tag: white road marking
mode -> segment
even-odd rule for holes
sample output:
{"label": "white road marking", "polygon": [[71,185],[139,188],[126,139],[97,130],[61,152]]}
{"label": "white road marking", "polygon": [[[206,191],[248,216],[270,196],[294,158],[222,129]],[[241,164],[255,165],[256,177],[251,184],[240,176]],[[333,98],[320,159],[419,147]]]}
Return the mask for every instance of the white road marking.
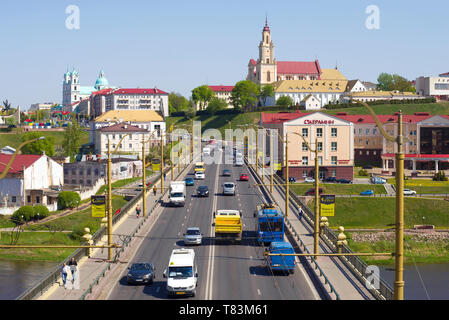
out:
{"label": "white road marking", "polygon": [[257,292],[260,297],[261,293],[260,289],[257,289]]}

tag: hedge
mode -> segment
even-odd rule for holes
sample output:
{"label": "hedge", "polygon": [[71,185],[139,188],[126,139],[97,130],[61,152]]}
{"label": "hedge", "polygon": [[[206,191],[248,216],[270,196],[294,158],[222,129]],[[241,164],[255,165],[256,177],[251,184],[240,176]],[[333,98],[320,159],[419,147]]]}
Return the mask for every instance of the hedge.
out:
{"label": "hedge", "polygon": [[59,210],[69,208],[74,208],[78,206],[81,200],[80,196],[77,192],[69,191],[64,191],[59,193],[58,198],[58,208]]}
{"label": "hedge", "polygon": [[[365,102],[369,105],[375,105],[396,104],[416,104],[431,103],[435,103],[436,99],[433,97],[429,98],[419,99],[395,100],[383,100],[371,101]],[[343,103],[329,104],[323,107],[326,109],[330,109],[329,110],[333,109],[348,108],[356,107],[361,104],[354,100],[354,102],[350,103]]]}

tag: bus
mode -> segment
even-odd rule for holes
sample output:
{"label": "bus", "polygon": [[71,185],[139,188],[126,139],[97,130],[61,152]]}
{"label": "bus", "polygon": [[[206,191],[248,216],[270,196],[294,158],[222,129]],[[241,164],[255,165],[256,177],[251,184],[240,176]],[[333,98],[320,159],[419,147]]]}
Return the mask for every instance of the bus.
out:
{"label": "bus", "polygon": [[195,165],[194,171],[196,172],[194,173],[199,172],[205,172],[205,163],[203,162],[197,162]]}
{"label": "bus", "polygon": [[284,241],[284,218],[282,213],[277,208],[274,204],[263,204],[258,206],[254,215],[257,219],[257,240],[259,244],[269,245],[272,241]]}

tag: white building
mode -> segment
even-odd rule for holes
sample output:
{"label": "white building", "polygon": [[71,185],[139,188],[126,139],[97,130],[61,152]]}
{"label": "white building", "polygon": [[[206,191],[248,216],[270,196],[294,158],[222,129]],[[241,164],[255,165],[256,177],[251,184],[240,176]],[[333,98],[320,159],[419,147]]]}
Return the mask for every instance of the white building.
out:
{"label": "white building", "polygon": [[67,71],[64,75],[63,88],[63,101],[62,103],[63,107],[74,104],[74,103],[90,97],[93,92],[107,88],[109,88],[108,80],[104,77],[104,73],[101,69],[99,76],[96,81],[94,86],[81,86],[78,72],[75,69],[71,72]]}
{"label": "white building", "polygon": [[363,83],[359,80],[357,79],[355,80],[349,80],[345,91],[348,92],[360,92],[367,91],[367,89]]}
{"label": "white building", "polygon": [[54,106],[58,104],[54,102],[48,102],[46,103],[40,103],[32,104],[29,109],[29,111],[42,110],[51,110],[52,106]]}
{"label": "white building", "polygon": [[[57,201],[58,194],[51,190],[51,186],[62,186],[64,181],[63,176],[63,167],[55,161],[45,155],[24,155],[18,154],[15,159],[5,178],[0,180],[0,212],[3,214],[11,214],[22,205],[46,205],[51,210],[55,210]],[[6,165],[10,160],[13,155],[5,154],[0,154],[0,171],[5,170]]]}
{"label": "white building", "polygon": [[308,96],[301,101],[300,105],[306,110],[319,110],[321,107],[321,102],[319,98],[315,97],[311,94],[308,95]]}
{"label": "white building", "polygon": [[437,100],[449,100],[449,71],[448,73],[440,74],[439,77],[420,77],[416,79],[416,93],[423,96],[431,96],[437,98]]}

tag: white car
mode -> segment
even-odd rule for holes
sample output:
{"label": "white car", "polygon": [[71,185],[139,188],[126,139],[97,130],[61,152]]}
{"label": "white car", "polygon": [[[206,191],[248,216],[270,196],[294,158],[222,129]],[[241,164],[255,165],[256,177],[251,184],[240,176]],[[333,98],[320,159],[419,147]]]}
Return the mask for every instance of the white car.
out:
{"label": "white car", "polygon": [[187,228],[186,232],[184,235],[184,244],[189,245],[194,244],[201,245],[202,241],[202,233],[201,233],[199,228],[197,227],[190,227],[192,228]]}
{"label": "white car", "polygon": [[235,192],[236,192],[235,188],[235,184],[231,182],[225,182],[223,185],[223,194],[226,195],[231,195],[235,196]]}
{"label": "white car", "polygon": [[314,183],[315,181],[315,179],[310,177],[306,177],[304,181],[306,183]]}
{"label": "white car", "polygon": [[416,195],[416,191],[408,189],[404,189],[404,190],[403,194],[406,195]]}
{"label": "white car", "polygon": [[203,180],[205,179],[205,173],[203,172],[196,172],[195,175],[195,179],[200,180],[200,179]]}

